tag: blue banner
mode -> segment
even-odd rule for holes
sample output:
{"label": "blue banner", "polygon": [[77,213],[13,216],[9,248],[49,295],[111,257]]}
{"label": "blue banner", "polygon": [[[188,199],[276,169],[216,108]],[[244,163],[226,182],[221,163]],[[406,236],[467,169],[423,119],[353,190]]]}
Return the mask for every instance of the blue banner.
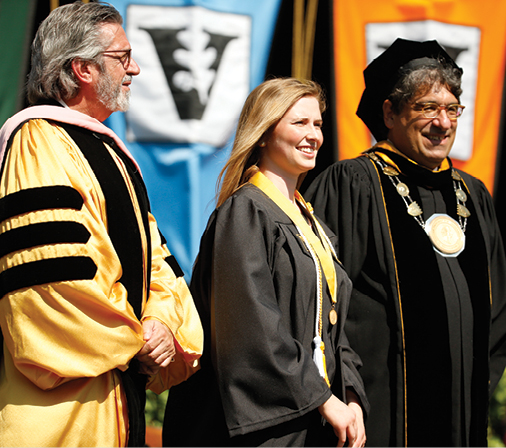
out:
{"label": "blue banner", "polygon": [[141,68],[141,74],[134,78],[131,87],[131,105],[127,114],[115,113],[106,122],[124,141],[140,165],[150,198],[152,210],[168,243],[169,250],[175,255],[188,279],[198,250],[200,239],[210,214],[214,209],[217,177],[229,154],[239,113],[249,92],[263,81],[281,0],[110,0],[125,19],[124,27],[133,50],[132,55]]}

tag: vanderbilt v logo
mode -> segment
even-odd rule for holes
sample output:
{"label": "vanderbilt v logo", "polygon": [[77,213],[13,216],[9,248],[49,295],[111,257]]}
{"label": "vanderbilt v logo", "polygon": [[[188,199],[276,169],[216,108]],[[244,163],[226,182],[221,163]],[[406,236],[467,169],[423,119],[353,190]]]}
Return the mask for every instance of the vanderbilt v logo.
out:
{"label": "vanderbilt v logo", "polygon": [[132,4],[127,9],[127,34],[133,49],[134,57],[141,69],[140,75],[135,78],[132,87],[131,108],[126,114],[128,140],[143,142],[199,143],[218,148],[224,146],[233,134],[237,118],[250,88],[251,38],[251,16],[219,12],[200,7],[162,7]]}
{"label": "vanderbilt v logo", "polygon": [[190,119],[201,119],[209,99],[210,93],[225,50],[230,41],[237,37],[220,35],[203,30],[197,34],[187,29],[140,28],[149,33],[152,39],[161,63],[168,84],[172,93],[181,120]]}

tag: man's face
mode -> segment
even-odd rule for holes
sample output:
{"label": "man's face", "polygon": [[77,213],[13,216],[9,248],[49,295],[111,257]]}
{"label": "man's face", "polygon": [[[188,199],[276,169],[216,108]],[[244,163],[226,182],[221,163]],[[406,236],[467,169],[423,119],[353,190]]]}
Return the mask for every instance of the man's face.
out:
{"label": "man's face", "polygon": [[98,100],[107,110],[109,114],[116,111],[120,111],[125,112],[129,108],[130,86],[133,77],[141,72],[133,58],[129,59],[127,50],[131,50],[130,44],[122,27],[117,24],[105,24],[103,28],[105,36],[112,38],[111,44],[108,46],[103,55],[103,63],[104,71],[100,73],[95,86],[95,90]]}
{"label": "man's face", "polygon": [[398,150],[421,165],[432,170],[438,167],[449,154],[455,139],[457,126],[457,120],[450,120],[445,109],[440,110],[439,115],[435,118],[426,118],[420,110],[414,110],[413,105],[430,102],[436,103],[441,106],[458,103],[457,98],[446,88],[440,85],[435,85],[428,93],[416,95],[409,103],[407,103],[398,115],[393,112],[390,101],[386,100],[383,107],[385,124],[389,129],[388,138]]}

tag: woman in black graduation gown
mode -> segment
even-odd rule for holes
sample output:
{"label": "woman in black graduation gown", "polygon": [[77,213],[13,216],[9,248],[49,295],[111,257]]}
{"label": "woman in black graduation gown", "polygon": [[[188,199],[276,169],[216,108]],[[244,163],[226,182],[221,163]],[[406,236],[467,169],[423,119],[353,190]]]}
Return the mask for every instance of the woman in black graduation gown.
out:
{"label": "woman in black graduation gown", "polygon": [[222,181],[216,209],[208,221],[192,276],[191,290],[202,320],[205,334],[205,345],[201,369],[186,382],[170,390],[164,423],[163,440],[165,446],[341,446],[364,446],[365,440],[362,406],[368,407],[358,369],[361,361],[350,348],[343,330],[349,302],[351,283],[334,253],[328,232],[312,214],[311,209],[296,189],[306,172],[314,167],[317,153],[323,141],[321,115],[325,107],[321,90],[315,83],[288,78],[265,81],[250,94],[241,113],[233,149],[220,177]]}

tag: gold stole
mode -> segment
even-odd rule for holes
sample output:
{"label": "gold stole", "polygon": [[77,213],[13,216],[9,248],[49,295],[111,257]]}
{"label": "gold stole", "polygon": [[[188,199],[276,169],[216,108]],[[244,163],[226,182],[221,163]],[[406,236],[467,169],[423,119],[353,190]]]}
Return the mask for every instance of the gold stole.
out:
{"label": "gold stole", "polygon": [[323,300],[321,274],[322,269],[329,289],[334,313],[337,300],[337,282],[334,261],[337,257],[328,238],[320,224],[313,216],[312,207],[303,198],[297,190],[294,197],[307,213],[308,217],[322,239],[317,236],[297,207],[261,172],[257,172],[249,181],[265,193],[291,220],[298,230],[301,238],[305,243],[314,261],[316,270],[318,290],[314,345],[313,358],[321,375],[330,387],[325,363],[324,344],[322,340],[322,318]]}
{"label": "gold stole", "polygon": [[[377,143],[371,148],[373,150],[377,148],[389,150],[403,157],[408,160],[413,164],[421,166],[416,162],[408,157],[397,149],[393,144],[393,143],[388,140],[384,140]],[[388,155],[380,152],[378,155],[380,157],[388,164],[395,167],[399,171],[401,171],[397,165],[391,159]],[[448,159],[444,159],[437,171],[443,171],[451,168],[450,163],[449,165]],[[427,167],[426,169],[430,171]]]}

